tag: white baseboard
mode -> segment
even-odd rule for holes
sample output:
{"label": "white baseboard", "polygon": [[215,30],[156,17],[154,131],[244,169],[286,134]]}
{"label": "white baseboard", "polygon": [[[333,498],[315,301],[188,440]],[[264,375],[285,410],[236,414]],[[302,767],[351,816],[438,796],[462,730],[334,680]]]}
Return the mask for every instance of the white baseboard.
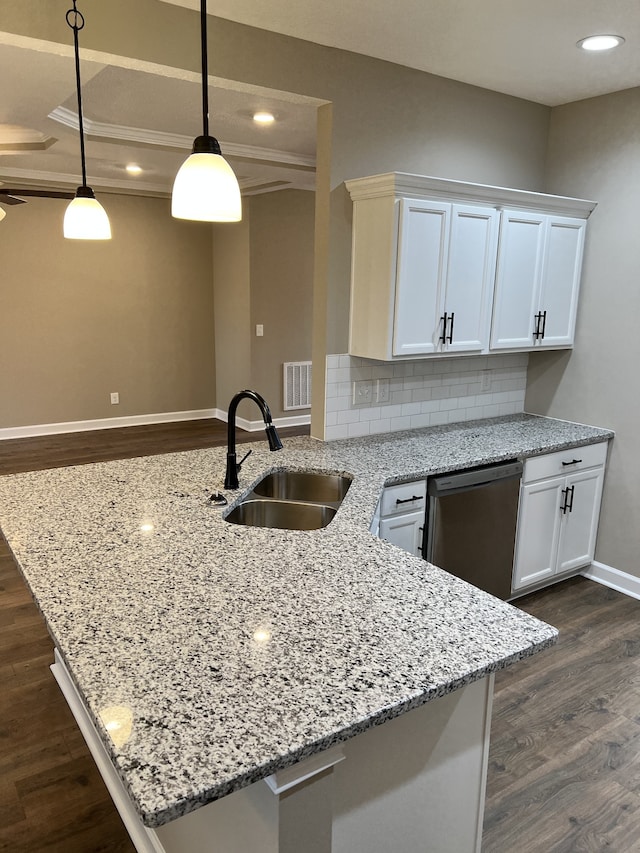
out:
{"label": "white baseboard", "polygon": [[591,566],[580,572],[583,576],[616,590],[636,599],[640,599],[640,577],[629,574],[602,563],[594,561]]}
{"label": "white baseboard", "polygon": [[[273,419],[274,426],[282,428],[289,427],[301,426],[310,424],[311,417],[309,413],[295,416],[285,416]],[[236,418],[236,425],[243,430],[251,432],[264,430],[265,426],[264,421],[261,419],[251,421],[238,416]],[[223,422],[227,422],[228,412],[217,409],[215,417]]]}
{"label": "white baseboard", "polygon": [[[216,419],[226,422],[228,412],[215,408],[209,409],[178,412],[170,412],[82,421],[43,424],[18,427],[0,428],[0,440],[35,437],[39,436],[116,428],[204,419]],[[273,423],[278,427],[300,426],[310,424],[310,414],[296,416],[276,418]],[[237,427],[247,431],[257,431],[265,428],[262,420],[251,421],[237,417]]]}

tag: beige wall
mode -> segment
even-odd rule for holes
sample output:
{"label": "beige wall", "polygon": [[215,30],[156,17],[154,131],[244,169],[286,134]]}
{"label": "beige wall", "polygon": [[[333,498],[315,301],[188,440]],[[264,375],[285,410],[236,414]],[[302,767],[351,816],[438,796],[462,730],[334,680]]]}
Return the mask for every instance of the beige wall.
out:
{"label": "beige wall", "polygon": [[[274,417],[309,414],[309,410],[283,411],[282,372],[284,362],[311,360],[313,277],[314,194],[307,191],[285,190],[251,197],[251,353],[253,386],[266,397]],[[264,325],[264,337],[255,337],[255,324]]]}
{"label": "beige wall", "polygon": [[250,276],[250,206],[245,198],[243,202],[243,218],[240,223],[213,225],[213,267],[215,338],[216,406],[224,410],[228,407],[231,397],[239,390],[252,386],[251,367],[250,311],[251,307]]}
{"label": "beige wall", "polygon": [[[213,274],[215,298],[217,407],[225,411],[233,395],[241,389],[253,388],[264,396],[275,418],[310,413],[302,411],[285,412],[282,406],[282,364],[287,361],[310,360],[311,353],[314,210],[314,194],[306,191],[284,190],[243,199],[243,221],[237,225],[214,225],[214,261]],[[239,416],[253,421],[260,420],[260,413],[253,403],[242,402],[238,410]],[[264,336],[255,337],[255,324],[263,324]]]}
{"label": "beige wall", "polygon": [[[321,134],[322,145],[331,145],[331,162],[325,149],[318,153],[321,194],[332,188],[329,219],[317,219],[314,309],[314,434],[321,437],[324,424],[324,353],[346,351],[350,262],[351,205],[342,183],[345,179],[392,170],[406,171],[534,190],[542,189],[550,109],[539,105],[348,52],[328,48],[214,18],[209,28],[211,75],[302,94],[332,102],[332,137]],[[112,0],[108,3],[93,3],[90,26],[84,30],[82,47],[198,71],[198,14],[192,11],[151,0]],[[0,5],[0,29],[68,43],[64,17],[68,0],[8,0]]]}
{"label": "beige wall", "polygon": [[546,187],[552,192],[594,199],[599,205],[589,219],[575,349],[570,353],[531,354],[526,410],[612,428],[616,431],[606,481],[596,560],[640,577],[638,525],[640,514],[640,455],[637,450],[640,407],[636,373],[640,359],[638,324],[640,316],[640,241],[638,237],[638,189],[640,182],[640,89],[633,89],[556,108],[552,112]]}
{"label": "beige wall", "polygon": [[[110,216],[114,240],[102,243],[64,240],[61,232],[66,201],[35,199],[10,210],[0,227],[0,255],[2,262],[0,313],[0,428],[211,408],[215,400],[213,298],[211,279],[211,227],[171,219],[168,201],[103,194],[101,199]],[[119,391],[121,404],[112,407],[109,393]]]}

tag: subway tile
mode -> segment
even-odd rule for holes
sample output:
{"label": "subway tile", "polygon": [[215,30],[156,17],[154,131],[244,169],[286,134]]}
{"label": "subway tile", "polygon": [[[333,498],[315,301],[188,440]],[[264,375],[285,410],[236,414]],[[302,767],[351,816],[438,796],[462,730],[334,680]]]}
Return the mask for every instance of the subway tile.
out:
{"label": "subway tile", "polygon": [[384,416],[391,419],[396,417],[400,417],[402,413],[402,405],[398,404],[392,404],[384,407]]}
{"label": "subway tile", "polygon": [[339,439],[348,437],[348,430],[347,425],[339,425],[337,426],[327,427],[325,430],[325,436],[326,440]]}
{"label": "subway tile", "polygon": [[402,405],[402,410],[401,412],[402,416],[408,416],[420,414],[421,408],[420,403],[407,403]]}
{"label": "subway tile", "polygon": [[326,412],[325,419],[325,426],[333,426],[337,425],[337,412]]}
{"label": "subway tile", "polygon": [[365,436],[370,434],[370,428],[368,422],[358,422],[356,423],[350,423],[348,426],[348,436],[351,437]]}
{"label": "subway tile", "polygon": [[381,364],[376,362],[372,364],[372,378],[377,379],[389,379],[393,378],[393,365],[385,363]]}
{"label": "subway tile", "polygon": [[368,407],[359,410],[360,417],[359,420],[362,421],[366,420],[371,421],[380,419],[381,415],[381,411],[380,407]]}
{"label": "subway tile", "polygon": [[423,414],[429,413],[440,410],[440,405],[441,401],[437,400],[428,400],[422,402],[420,406],[420,413]]}
{"label": "subway tile", "polygon": [[350,377],[352,381],[372,380],[372,370],[371,366],[359,366],[357,367],[351,367],[351,375]]}
{"label": "subway tile", "polygon": [[410,403],[412,399],[412,392],[408,390],[392,391],[391,394],[391,402],[395,404],[403,404]]}
{"label": "subway tile", "polygon": [[491,404],[492,405],[485,405],[483,408],[483,417],[495,417],[500,414],[499,410],[499,406]]}
{"label": "subway tile", "polygon": [[349,401],[342,397],[335,397],[326,399],[325,404],[325,412],[331,412],[344,411],[349,409]]}
{"label": "subway tile", "polygon": [[326,360],[326,369],[338,368],[340,365],[340,359],[343,357],[339,355],[327,355]]}
{"label": "subway tile", "polygon": [[360,413],[357,409],[353,410],[339,411],[337,414],[337,424],[345,424],[354,422],[358,422],[360,419]]}
{"label": "subway tile", "polygon": [[370,422],[370,434],[378,434],[382,433],[389,432],[391,428],[391,420],[388,418],[382,418],[382,419]]}
{"label": "subway tile", "polygon": [[333,381],[339,382],[340,381],[351,381],[352,377],[352,373],[351,368],[345,367],[341,367],[335,370],[335,376]]}
{"label": "subway tile", "polygon": [[338,383],[334,382],[327,382],[325,386],[325,394],[326,398],[337,397],[338,395]]}
{"label": "subway tile", "polygon": [[430,417],[430,425],[440,425],[445,424],[449,422],[448,416],[448,412],[433,412]]}
{"label": "subway tile", "polygon": [[432,399],[437,399],[448,398],[450,395],[450,390],[448,386],[440,386],[432,389]]}
{"label": "subway tile", "polygon": [[431,422],[431,415],[428,413],[421,414],[411,415],[411,428],[421,428],[429,426]]}
{"label": "subway tile", "polygon": [[475,420],[483,418],[482,411],[482,406],[470,406],[466,408],[466,412],[469,420]]}
{"label": "subway tile", "polygon": [[325,381],[328,384],[333,384],[337,382],[338,376],[338,372],[337,368],[328,368],[326,372]]}
{"label": "subway tile", "polygon": [[411,402],[423,402],[431,399],[431,389],[423,387],[422,388],[418,388],[412,391],[411,396]]}
{"label": "subway tile", "polygon": [[414,372],[414,368],[412,362],[401,362],[393,365],[393,377],[401,377],[412,376]]}
{"label": "subway tile", "polygon": [[355,360],[353,357],[347,354],[342,354],[337,356],[338,362],[338,367],[346,368],[350,368]]}
{"label": "subway tile", "polygon": [[402,430],[409,429],[411,425],[411,419],[408,415],[403,417],[399,417],[391,418],[391,431],[397,431]]}

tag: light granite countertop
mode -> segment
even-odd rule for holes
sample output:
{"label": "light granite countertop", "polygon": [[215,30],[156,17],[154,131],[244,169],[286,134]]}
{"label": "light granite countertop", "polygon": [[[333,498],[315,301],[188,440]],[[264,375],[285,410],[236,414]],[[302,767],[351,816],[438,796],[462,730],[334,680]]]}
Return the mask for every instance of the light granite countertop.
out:
{"label": "light granite countertop", "polygon": [[[614,433],[572,423],[524,415],[324,443],[305,437],[284,440],[284,451],[271,454],[261,436],[241,470],[239,491],[228,493],[230,508],[266,471],[282,467],[347,472],[355,478],[332,524],[317,531],[268,530],[230,524],[223,519],[229,508],[213,508],[207,500],[212,490],[222,489],[226,448],[185,452],[0,477],[0,526],[48,624],[51,635],[139,814],[148,826],[160,825],[362,731],[547,647],[556,640],[553,628],[368,533],[382,486],[442,472],[607,440]],[[115,706],[131,716],[131,731],[125,742],[110,736],[102,719]]]}

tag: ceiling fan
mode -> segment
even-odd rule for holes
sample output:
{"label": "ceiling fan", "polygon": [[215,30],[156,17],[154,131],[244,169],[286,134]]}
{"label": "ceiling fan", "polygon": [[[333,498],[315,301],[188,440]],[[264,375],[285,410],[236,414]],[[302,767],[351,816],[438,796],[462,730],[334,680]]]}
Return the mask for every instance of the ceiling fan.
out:
{"label": "ceiling fan", "polygon": [[52,190],[28,189],[0,188],[0,203],[7,205],[16,205],[24,203],[28,197],[58,198],[63,199],[74,199],[74,193],[70,192]]}

